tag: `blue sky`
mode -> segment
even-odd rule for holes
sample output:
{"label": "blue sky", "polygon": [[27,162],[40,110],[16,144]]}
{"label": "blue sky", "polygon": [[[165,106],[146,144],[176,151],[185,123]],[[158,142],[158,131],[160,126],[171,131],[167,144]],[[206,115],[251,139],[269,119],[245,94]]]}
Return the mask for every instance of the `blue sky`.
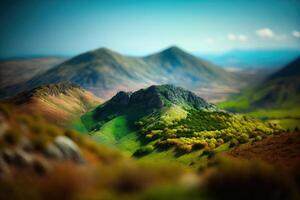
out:
{"label": "blue sky", "polygon": [[220,52],[232,49],[246,49],[261,48],[265,49],[290,48],[300,48],[300,0],[294,0],[193,0],[163,0],[157,1],[153,0],[147,1],[130,0],[85,1],[71,0],[67,1],[57,0],[42,1],[38,0],[17,0],[13,1],[7,0],[1,0],[0,8],[0,57],[31,55],[72,55],[104,46],[128,55],[143,55],[154,52],[172,45],[176,45],[191,52]]}

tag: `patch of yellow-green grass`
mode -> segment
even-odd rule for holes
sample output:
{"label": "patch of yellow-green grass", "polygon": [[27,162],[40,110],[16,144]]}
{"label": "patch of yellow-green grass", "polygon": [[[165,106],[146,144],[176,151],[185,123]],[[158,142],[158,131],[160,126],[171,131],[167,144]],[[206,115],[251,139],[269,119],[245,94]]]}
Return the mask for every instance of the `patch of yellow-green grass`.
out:
{"label": "patch of yellow-green grass", "polygon": [[261,109],[253,111],[248,113],[244,113],[245,115],[261,119],[267,122],[275,123],[279,125],[283,128],[292,130],[296,128],[296,127],[300,128],[300,107],[294,107],[296,108],[284,109]]}
{"label": "patch of yellow-green grass", "polygon": [[223,151],[228,151],[230,148],[230,143],[228,142],[226,143],[225,143],[221,145],[214,149],[214,152],[216,153],[225,152]]}
{"label": "patch of yellow-green grass", "polygon": [[189,166],[192,168],[196,169],[200,167],[205,167],[207,163],[207,156],[201,156],[204,150],[200,150],[194,151],[190,153],[181,155],[176,155],[176,150],[173,148],[165,151],[158,151],[156,150],[149,154],[145,156],[140,158],[140,161],[152,161],[158,163],[166,163],[179,164],[183,166]]}
{"label": "patch of yellow-green grass", "polygon": [[177,121],[182,120],[180,119],[185,119],[187,116],[187,111],[180,107],[181,106],[174,105],[170,107],[169,107],[165,110],[163,112],[161,117],[160,118],[166,123],[171,123],[171,122],[176,120]]}
{"label": "patch of yellow-green grass", "polygon": [[261,109],[257,110],[247,113],[245,113],[249,116],[259,118],[269,118],[267,119],[276,118],[291,118],[300,117],[300,107],[295,107],[297,108],[283,109]]}
{"label": "patch of yellow-green grass", "polygon": [[[185,154],[181,155],[177,155],[175,148],[171,148],[171,149],[164,151],[160,151],[156,150],[147,155],[140,158],[141,161],[150,160],[154,161],[155,162],[163,162],[178,163],[185,166],[189,166],[192,168],[197,169],[202,167],[206,167],[208,159],[208,156],[203,154],[204,149],[193,151],[190,153]],[[216,148],[213,152],[218,153],[222,152],[227,151],[231,148],[229,147],[230,143],[225,143]]]}
{"label": "patch of yellow-green grass", "polygon": [[285,129],[287,129],[294,130],[297,126],[299,129],[300,125],[300,118],[296,119],[290,118],[292,119],[277,119],[267,120],[268,122],[275,123],[279,125]]}
{"label": "patch of yellow-green grass", "polygon": [[250,104],[248,99],[246,98],[241,98],[238,100],[229,100],[218,103],[217,106],[222,109],[233,110],[244,110],[248,109]]}

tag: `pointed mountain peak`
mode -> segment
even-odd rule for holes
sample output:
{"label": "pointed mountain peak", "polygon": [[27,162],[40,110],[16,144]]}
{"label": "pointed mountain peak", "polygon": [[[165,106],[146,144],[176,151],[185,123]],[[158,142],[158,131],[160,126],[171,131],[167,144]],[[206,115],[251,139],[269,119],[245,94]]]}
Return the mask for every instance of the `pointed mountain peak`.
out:
{"label": "pointed mountain peak", "polygon": [[164,50],[167,51],[184,51],[177,46],[175,45],[173,46],[171,46]]}
{"label": "pointed mountain peak", "polygon": [[96,54],[118,54],[118,53],[111,50],[111,49],[104,47],[100,47],[102,48],[99,48],[93,51],[92,52]]}
{"label": "pointed mountain peak", "polygon": [[162,53],[166,53],[171,54],[169,53],[173,54],[177,54],[188,53],[186,52],[178,47],[179,46],[172,46],[160,52]]}
{"label": "pointed mountain peak", "polygon": [[87,52],[74,57],[62,64],[66,64],[75,65],[79,63],[85,63],[93,61],[97,59],[111,59],[117,56],[121,56],[120,54],[109,49],[104,47],[91,51],[89,51]]}
{"label": "pointed mountain peak", "polygon": [[174,59],[180,57],[188,57],[192,55],[187,52],[176,46],[172,46],[170,47],[165,49],[157,53],[147,56],[146,59],[149,58],[157,57],[165,59]]}

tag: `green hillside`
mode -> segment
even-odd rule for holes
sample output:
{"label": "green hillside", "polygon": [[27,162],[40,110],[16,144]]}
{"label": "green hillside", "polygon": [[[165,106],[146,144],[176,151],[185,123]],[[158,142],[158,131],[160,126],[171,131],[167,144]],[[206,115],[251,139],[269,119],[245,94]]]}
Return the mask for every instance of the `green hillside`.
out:
{"label": "green hillside", "polygon": [[170,85],[161,85],[139,90],[133,93],[120,92],[111,99],[90,112],[81,117],[82,122],[89,131],[89,134],[100,143],[121,149],[137,157],[143,157],[143,159],[158,159],[162,158],[166,159],[175,160],[189,165],[193,160],[200,161],[202,156],[206,157],[216,152],[225,150],[238,144],[258,140],[278,132],[281,129],[272,124],[266,124],[254,119],[238,115],[231,114],[219,109],[214,105],[207,102],[193,93],[184,89]]}
{"label": "green hillside", "polygon": [[233,96],[228,100],[219,104],[220,107],[231,111],[237,112],[241,112],[246,113],[251,116],[269,120],[276,122],[287,128],[293,128],[300,125],[300,104],[299,106],[300,98],[300,58],[297,59],[282,69],[277,72],[273,74],[261,83],[254,87],[246,89],[241,94]]}

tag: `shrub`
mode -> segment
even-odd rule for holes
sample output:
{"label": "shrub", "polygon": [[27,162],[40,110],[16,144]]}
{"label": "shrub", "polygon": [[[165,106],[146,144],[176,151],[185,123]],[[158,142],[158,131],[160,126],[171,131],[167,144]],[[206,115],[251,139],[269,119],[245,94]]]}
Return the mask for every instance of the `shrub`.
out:
{"label": "shrub", "polygon": [[247,134],[242,134],[239,138],[239,140],[238,138],[239,143],[245,143],[249,142],[249,138]]}
{"label": "shrub", "polygon": [[224,140],[222,138],[218,138],[217,141],[217,142],[219,145],[224,144]]}
{"label": "shrub", "polygon": [[211,142],[209,142],[208,145],[210,149],[212,149],[216,148],[216,147],[215,143]]}
{"label": "shrub", "polygon": [[238,145],[239,143],[239,141],[237,139],[233,138],[230,142],[230,147],[233,147]]}
{"label": "shrub", "polygon": [[133,156],[140,157],[146,155],[150,153],[154,150],[154,147],[152,145],[148,145],[144,147],[142,147],[137,150],[136,151],[133,155]]}
{"label": "shrub", "polygon": [[193,143],[192,150],[199,150],[204,148],[205,146],[205,144],[203,143],[198,142],[194,144]]}
{"label": "shrub", "polygon": [[262,140],[262,137],[261,136],[257,136],[256,135],[255,140],[258,141]]}
{"label": "shrub", "polygon": [[192,150],[192,145],[186,144],[181,144],[183,145],[178,145],[177,148],[178,151],[182,153],[190,153]]}

